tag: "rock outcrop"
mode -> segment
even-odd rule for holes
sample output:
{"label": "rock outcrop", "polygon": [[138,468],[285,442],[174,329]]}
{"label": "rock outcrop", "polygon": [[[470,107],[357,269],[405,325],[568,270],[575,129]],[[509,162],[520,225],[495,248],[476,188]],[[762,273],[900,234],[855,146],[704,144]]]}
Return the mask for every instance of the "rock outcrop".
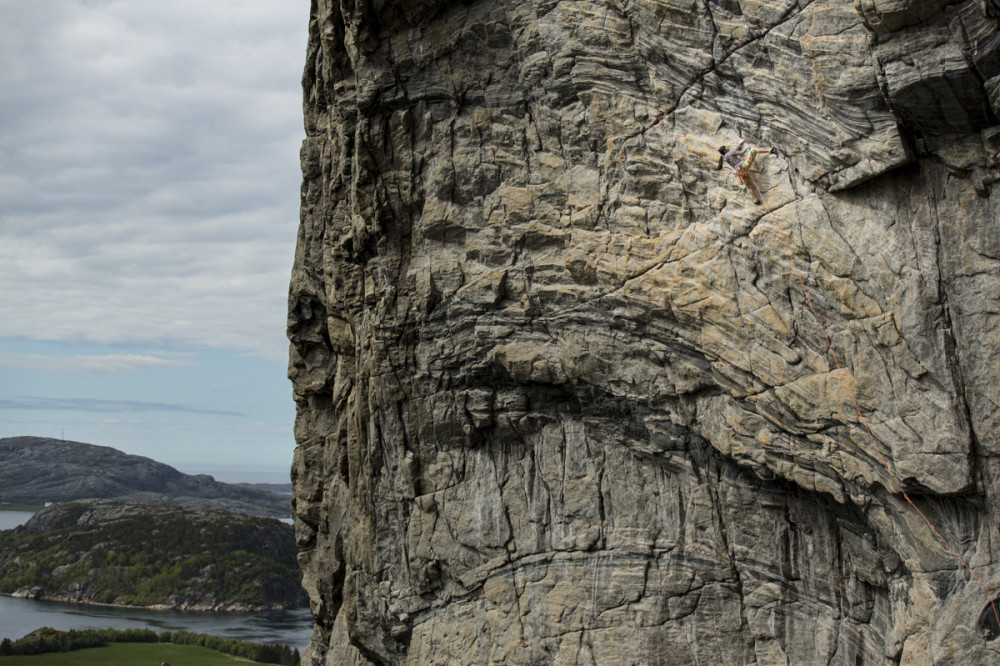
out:
{"label": "rock outcrop", "polygon": [[46,438],[25,436],[21,437],[0,438],[0,504],[28,504],[41,505],[51,502],[67,502],[90,499],[112,499],[116,501],[155,505],[167,505],[241,513],[250,515],[283,518],[288,516],[289,498],[281,484],[231,484],[219,482],[206,474],[188,475],[170,466],[142,456],[128,454],[110,447]]}
{"label": "rock outcrop", "polygon": [[[293,514],[316,629],[304,661],[313,664],[1000,664],[998,629],[986,588],[1000,583],[1000,210],[1000,32],[997,0],[512,0],[452,3],[435,0],[314,0],[305,76],[302,218],[289,299],[290,372],[298,408]],[[732,170],[716,170],[719,146],[744,140],[779,151],[758,158],[753,175],[765,204],[739,191]]]}

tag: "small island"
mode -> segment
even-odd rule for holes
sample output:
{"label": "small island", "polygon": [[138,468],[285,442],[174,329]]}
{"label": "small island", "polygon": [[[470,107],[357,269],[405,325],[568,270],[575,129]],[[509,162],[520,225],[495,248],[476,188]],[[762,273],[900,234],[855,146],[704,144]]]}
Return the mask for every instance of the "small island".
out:
{"label": "small island", "polygon": [[309,601],[301,586],[293,528],[282,521],[219,511],[94,500],[58,504],[45,508],[20,527],[0,532],[0,593],[29,598],[86,603],[185,610],[248,611],[305,607]]}

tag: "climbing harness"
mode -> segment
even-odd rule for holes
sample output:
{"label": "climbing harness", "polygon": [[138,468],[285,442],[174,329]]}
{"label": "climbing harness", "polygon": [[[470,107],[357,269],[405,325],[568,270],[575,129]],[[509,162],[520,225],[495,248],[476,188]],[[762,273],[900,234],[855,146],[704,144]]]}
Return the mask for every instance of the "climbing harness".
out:
{"label": "climbing harness", "polygon": [[757,151],[752,147],[748,149],[747,155],[743,160],[737,170],[737,175],[740,182],[744,187],[750,187],[750,169],[757,155]]}
{"label": "climbing harness", "polygon": [[[846,389],[857,414],[859,421],[863,427],[871,444],[894,487],[915,511],[935,536],[988,594],[992,610],[998,626],[1000,628],[1000,612],[994,599],[992,592],[1000,586],[988,586],[975,572],[914,502],[893,474],[874,437],[863,415],[852,387],[842,366],[805,285],[802,273],[796,264],[788,241],[789,235],[772,222],[771,225],[778,233],[811,312],[819,327],[835,365],[843,380]],[[751,173],[747,169],[746,174],[756,194],[756,199],[763,203],[767,211],[767,216],[773,218],[773,213]]]}

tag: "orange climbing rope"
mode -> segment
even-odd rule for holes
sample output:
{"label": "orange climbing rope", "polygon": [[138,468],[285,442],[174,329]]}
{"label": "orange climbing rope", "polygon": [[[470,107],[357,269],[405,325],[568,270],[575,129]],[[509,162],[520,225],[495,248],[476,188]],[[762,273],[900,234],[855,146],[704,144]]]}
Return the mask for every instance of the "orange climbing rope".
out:
{"label": "orange climbing rope", "polygon": [[[988,594],[992,610],[998,626],[1000,628],[1000,612],[991,592],[999,586],[988,586],[965,561],[957,551],[936,528],[924,513],[914,502],[895,477],[879,448],[863,414],[850,383],[833,346],[805,285],[802,273],[797,266],[788,242],[789,235],[772,222],[771,226],[778,232],[811,312],[818,325],[835,364],[840,373],[859,419],[881,463],[893,485],[920,517],[936,537],[952,554],[957,560],[975,579]],[[757,195],[757,199],[765,205],[768,217],[775,217],[751,172],[746,169],[746,174],[749,178]]]}

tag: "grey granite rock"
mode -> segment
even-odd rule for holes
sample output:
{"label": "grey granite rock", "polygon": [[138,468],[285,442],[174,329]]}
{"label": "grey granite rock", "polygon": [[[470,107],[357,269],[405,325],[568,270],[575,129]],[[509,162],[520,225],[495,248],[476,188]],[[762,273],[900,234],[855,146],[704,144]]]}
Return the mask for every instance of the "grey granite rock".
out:
{"label": "grey granite rock", "polygon": [[[317,625],[304,661],[311,664],[1000,664],[1000,645],[986,587],[1000,583],[997,459],[1000,447],[1000,241],[998,204],[1000,9],[994,0],[617,0],[463,2],[314,1],[305,74],[302,216],[289,299],[290,374],[298,407],[293,504],[301,562]],[[766,203],[756,206],[729,169],[717,171],[718,147],[744,140],[779,152],[758,157],[752,175]]]}

